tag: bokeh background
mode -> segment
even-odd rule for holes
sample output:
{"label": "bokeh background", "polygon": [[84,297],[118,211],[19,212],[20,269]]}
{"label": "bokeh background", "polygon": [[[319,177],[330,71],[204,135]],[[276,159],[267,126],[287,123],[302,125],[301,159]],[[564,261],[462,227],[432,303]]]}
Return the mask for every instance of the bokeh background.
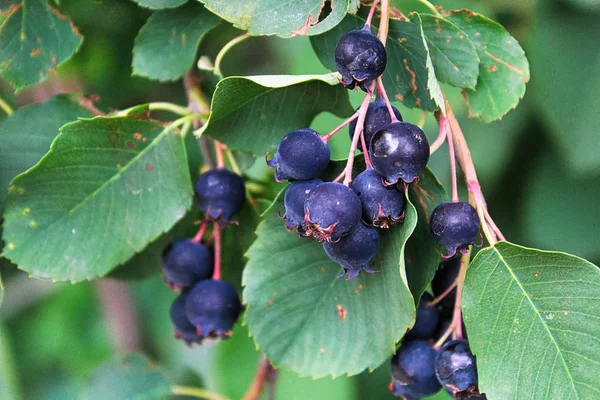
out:
{"label": "bokeh background", "polygon": [[[600,99],[600,0],[449,0],[436,2],[448,9],[469,8],[499,21],[521,42],[530,60],[532,78],[523,101],[501,121],[488,124],[466,118],[466,111],[458,92],[448,89],[472,152],[491,214],[509,241],[542,249],[566,251],[600,264],[600,120],[597,109]],[[164,288],[159,276],[160,265],[145,265],[146,270],[156,272],[141,280],[127,281],[109,279],[94,283],[56,284],[28,278],[5,260],[0,261],[6,295],[0,313],[0,399],[76,399],[93,368],[125,348],[143,351],[159,362],[178,383],[205,387],[238,400],[251,382],[259,357],[245,327],[239,326],[231,340],[191,350],[173,338],[167,310],[175,295]],[[126,0],[60,0],[60,9],[71,17],[86,39],[82,48],[50,81],[16,94],[0,80],[0,95],[16,107],[40,101],[58,92],[81,92],[99,96],[98,107],[107,111],[150,101],[169,101],[186,104],[181,82],[161,84],[131,75],[131,52],[135,35],[151,13]],[[292,39],[252,38],[235,47],[223,60],[224,75],[327,73],[312,51],[308,38],[296,37]],[[354,377],[315,380],[300,378],[290,371],[281,371],[276,398],[285,400],[380,399],[394,398],[388,393],[389,369],[386,365],[373,372]],[[221,46],[239,33],[225,22],[205,39],[198,54],[213,57]],[[433,156],[430,165],[443,182],[450,180],[444,148]],[[327,113],[317,116],[312,126],[324,134],[342,121]],[[340,133],[332,143],[335,159],[347,156],[348,136]],[[260,163],[248,173],[258,185],[270,183],[270,175]],[[416,123],[423,113],[399,107],[406,120]],[[429,116],[424,129],[432,141],[437,134],[434,120]],[[404,10],[421,9],[417,1],[394,1]],[[352,100],[356,105],[362,96],[353,92]]]}

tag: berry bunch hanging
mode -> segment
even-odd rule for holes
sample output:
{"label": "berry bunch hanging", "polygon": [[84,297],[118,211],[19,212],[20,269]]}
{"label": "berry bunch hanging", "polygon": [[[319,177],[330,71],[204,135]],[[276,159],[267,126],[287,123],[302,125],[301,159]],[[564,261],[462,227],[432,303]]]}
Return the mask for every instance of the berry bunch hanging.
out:
{"label": "berry bunch hanging", "polygon": [[[162,259],[164,282],[173,290],[182,290],[171,306],[170,315],[175,331],[175,337],[182,340],[189,345],[199,343],[208,338],[228,338],[243,308],[236,290],[228,283],[221,279],[221,230],[233,222],[231,218],[241,209],[245,201],[246,193],[244,182],[240,176],[226,169],[221,161],[218,167],[207,171],[200,175],[195,185],[196,203],[205,216],[195,237],[177,239],[165,248]],[[201,242],[209,224],[213,224],[212,237],[214,249]],[[221,145],[217,144],[217,152],[222,151]]]}

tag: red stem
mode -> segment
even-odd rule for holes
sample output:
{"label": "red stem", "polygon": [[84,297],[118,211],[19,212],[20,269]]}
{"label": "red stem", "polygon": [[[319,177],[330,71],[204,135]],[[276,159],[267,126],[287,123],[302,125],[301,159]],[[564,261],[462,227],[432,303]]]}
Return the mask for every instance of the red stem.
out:
{"label": "red stem", "polygon": [[221,237],[221,228],[219,224],[215,222],[213,225],[214,250],[214,265],[213,280],[221,280],[221,252],[222,248]]}
{"label": "red stem", "polygon": [[432,307],[436,305],[440,302],[455,288],[456,288],[457,284],[456,279],[447,289],[438,296],[435,298],[430,302],[429,301],[429,306]]}
{"label": "red stem", "polygon": [[370,27],[376,8],[380,1],[381,0],[375,0],[372,5],[369,12],[365,25]]}
{"label": "red stem", "polygon": [[343,177],[344,179],[344,177],[346,173],[345,169],[344,171],[341,172],[340,175],[339,175],[331,182],[339,182]]}
{"label": "red stem", "polygon": [[432,154],[439,149],[446,140],[447,136],[446,130],[448,129],[448,125],[447,118],[443,116],[439,116],[439,133],[437,137],[430,147],[430,155]]}
{"label": "red stem", "polygon": [[351,117],[346,120],[341,124],[326,135],[322,136],[322,141],[326,143],[328,142],[331,137],[333,137],[333,136],[347,125],[349,124],[358,117],[358,112],[355,112]]}
{"label": "red stem", "polygon": [[[454,146],[451,129],[445,128],[449,151],[449,156],[451,173],[452,183],[452,202],[458,202],[459,200],[458,196],[457,177],[456,162]],[[447,126],[447,122],[443,116],[442,118],[443,124]]]}
{"label": "red stem", "polygon": [[355,154],[358,146],[358,142],[362,132],[364,128],[364,123],[368,106],[372,96],[372,91],[375,83],[373,83],[366,94],[360,107],[358,111],[358,119],[353,136],[352,143],[349,152],[347,163],[345,169],[345,177],[343,183],[344,185],[349,186],[352,180],[352,170],[354,162]]}
{"label": "red stem", "polygon": [[377,92],[382,96],[387,107],[391,118],[391,122],[398,122],[398,119],[397,119],[392,107],[391,103],[388,97],[383,84],[382,77],[380,76],[377,80]]}
{"label": "red stem", "polygon": [[200,225],[200,227],[197,233],[191,240],[192,242],[196,243],[200,243],[205,232],[207,228],[207,224],[208,223],[204,222]]}
{"label": "red stem", "polygon": [[215,148],[217,159],[217,167],[220,168],[224,168],[225,166],[224,161],[223,148],[223,144],[220,142],[215,140]]}
{"label": "red stem", "polygon": [[364,136],[364,129],[363,129],[360,134],[361,144],[366,165],[367,169],[372,169],[373,167],[371,162],[369,153],[367,149],[366,142]]}

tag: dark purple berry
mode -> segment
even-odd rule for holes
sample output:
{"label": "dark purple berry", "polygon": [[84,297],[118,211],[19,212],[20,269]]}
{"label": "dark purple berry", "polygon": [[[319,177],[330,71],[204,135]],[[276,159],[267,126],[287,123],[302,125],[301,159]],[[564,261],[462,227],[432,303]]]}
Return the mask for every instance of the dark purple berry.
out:
{"label": "dark purple berry", "polygon": [[431,214],[430,222],[430,230],[436,241],[447,248],[448,253],[445,257],[453,257],[458,249],[462,252],[466,251],[469,245],[474,244],[476,237],[479,235],[481,226],[480,221],[475,208],[466,202],[445,202],[438,205]]}
{"label": "dark purple berry", "polygon": [[428,305],[434,298],[428,293],[424,293],[421,298],[416,313],[416,318],[415,323],[411,329],[407,333],[404,337],[405,342],[419,339],[426,340],[432,338],[437,328],[440,321],[440,314],[438,309],[434,306]]}
{"label": "dark purple berry", "polygon": [[404,343],[399,347],[391,361],[392,375],[392,381],[390,385],[390,389],[395,396],[402,397],[406,399],[416,400],[425,397],[433,395],[439,391],[441,387],[435,373],[435,367],[436,350],[426,341],[417,340]]}
{"label": "dark purple berry", "polygon": [[[370,141],[373,135],[383,127],[391,122],[391,118],[386,104],[382,98],[378,96],[374,102],[370,103],[365,117],[363,133],[367,149],[369,149]],[[356,118],[349,125],[349,132],[351,141],[353,138],[357,122]],[[393,111],[396,117],[399,121],[403,120],[400,112],[396,108],[392,106]],[[358,150],[362,151],[362,147],[359,142]]]}
{"label": "dark purple berry", "polygon": [[191,323],[196,327],[197,334],[207,337],[217,337],[224,338],[230,336],[234,325],[243,308],[238,295],[233,286],[222,280],[207,280],[201,281],[194,286],[189,293],[186,303],[186,314]]}
{"label": "dark purple berry", "polygon": [[276,153],[271,160],[267,160],[267,165],[272,168],[275,168],[275,178],[277,182],[284,180],[309,180],[315,178],[325,170],[330,160],[330,150],[328,145],[317,132],[311,129],[299,129],[289,133],[281,140]]}
{"label": "dark purple berry", "polygon": [[[439,296],[454,283],[458,275],[460,269],[461,261],[460,257],[452,258],[440,263],[439,267],[431,283],[432,292],[435,297]],[[452,289],[439,303],[443,310],[448,310],[452,313],[456,297],[456,289]]]}
{"label": "dark purple berry", "polygon": [[171,243],[164,249],[162,257],[162,269],[165,283],[174,290],[191,287],[198,281],[210,278],[213,272],[213,261],[209,250],[203,244],[194,242],[188,238],[180,238]]}
{"label": "dark purple berry", "polygon": [[473,394],[478,395],[478,380],[475,357],[472,353],[466,340],[461,339],[447,342],[439,349],[435,362],[435,370],[438,380],[447,391],[454,396],[458,395],[463,398],[469,398],[464,395]]}
{"label": "dark purple berry", "polygon": [[198,205],[208,218],[215,221],[226,223],[230,221],[233,215],[241,209],[245,201],[245,185],[243,179],[238,175],[224,168],[216,168],[201,174],[195,185],[195,194]]}
{"label": "dark purple berry", "polygon": [[326,182],[319,185],[312,189],[308,195],[305,202],[305,215],[302,226],[307,236],[312,236],[319,241],[336,242],[356,228],[360,223],[362,211],[361,203],[359,199],[352,189],[340,183]]}
{"label": "dark purple berry", "polygon": [[379,174],[383,176],[388,184],[394,184],[400,181],[407,183],[413,182],[421,170],[426,166],[429,159],[430,151],[429,145],[424,133],[420,128],[412,124],[404,122],[394,122],[385,126],[375,133],[370,142],[369,153],[373,167]]}
{"label": "dark purple berry", "polygon": [[297,229],[299,234],[303,235],[304,231],[301,226],[305,215],[304,205],[306,198],[311,190],[324,181],[317,178],[306,181],[295,181],[290,184],[284,196],[285,217],[285,225],[288,230]]}
{"label": "dark purple berry", "polygon": [[384,186],[382,178],[374,169],[367,169],[358,175],[352,183],[352,188],[360,199],[362,206],[362,217],[365,222],[379,228],[387,228],[402,222],[404,218],[404,213],[405,197],[404,193],[393,186]]}
{"label": "dark purple berry", "polygon": [[324,249],[328,256],[334,261],[342,266],[344,271],[340,276],[347,274],[347,279],[350,280],[356,278],[361,270],[371,273],[374,272],[371,268],[374,258],[379,247],[379,232],[374,228],[368,227],[361,223],[353,231],[336,242],[327,242],[323,243]]}
{"label": "dark purple berry", "polygon": [[357,84],[362,90],[367,91],[372,81],[379,77],[385,70],[387,60],[387,56],[385,48],[379,39],[373,34],[367,25],[362,29],[349,31],[341,37],[335,49],[335,62],[337,70],[342,76],[342,82],[347,89],[354,89]]}
{"label": "dark purple berry", "polygon": [[190,345],[193,343],[199,343],[202,341],[203,337],[197,334],[196,328],[189,320],[187,316],[185,307],[187,298],[187,292],[180,294],[174,301],[170,309],[170,318],[174,328],[174,334],[175,338],[183,340],[186,344]]}

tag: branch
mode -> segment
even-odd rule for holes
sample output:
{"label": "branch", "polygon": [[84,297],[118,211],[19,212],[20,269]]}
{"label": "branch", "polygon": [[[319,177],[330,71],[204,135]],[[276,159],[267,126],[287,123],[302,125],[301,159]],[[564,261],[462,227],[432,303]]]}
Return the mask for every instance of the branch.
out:
{"label": "branch", "polygon": [[267,358],[263,356],[259,364],[255,377],[247,391],[241,400],[258,400],[266,384],[270,386],[270,390],[271,392],[269,398],[274,398],[274,389],[277,379],[278,373]]}

